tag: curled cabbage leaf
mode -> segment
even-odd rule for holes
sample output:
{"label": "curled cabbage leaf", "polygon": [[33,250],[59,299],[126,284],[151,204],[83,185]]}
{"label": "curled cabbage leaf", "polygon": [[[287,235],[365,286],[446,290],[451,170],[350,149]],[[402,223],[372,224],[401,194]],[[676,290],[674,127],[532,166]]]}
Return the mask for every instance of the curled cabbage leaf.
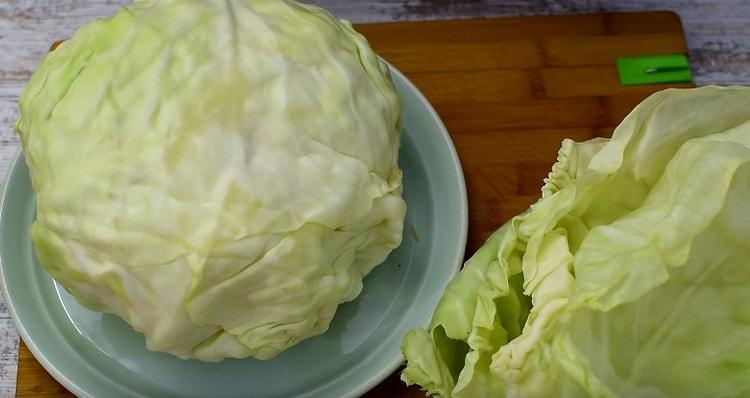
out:
{"label": "curled cabbage leaf", "polygon": [[143,0],[124,7],[112,17],[87,24],[43,60],[20,98],[21,115],[17,124],[37,201],[37,215],[31,231],[39,263],[85,307],[117,314],[145,335],[148,349],[212,362],[227,357],[270,358],[304,339],[325,332],[339,303],[354,299],[362,289],[362,279],[400,243],[405,211],[398,160],[400,103],[387,67],[347,21],[338,21],[320,8],[276,0],[214,1]]}
{"label": "curled cabbage leaf", "polygon": [[437,307],[429,330],[415,329],[406,334],[402,347],[408,363],[401,377],[408,383],[417,383],[430,393],[445,397],[581,397],[671,397],[746,396],[750,393],[750,88],[705,88],[685,90],[665,90],[651,96],[633,110],[615,130],[611,139],[596,139],[581,143],[565,140],[538,202],[496,231],[450,284]]}

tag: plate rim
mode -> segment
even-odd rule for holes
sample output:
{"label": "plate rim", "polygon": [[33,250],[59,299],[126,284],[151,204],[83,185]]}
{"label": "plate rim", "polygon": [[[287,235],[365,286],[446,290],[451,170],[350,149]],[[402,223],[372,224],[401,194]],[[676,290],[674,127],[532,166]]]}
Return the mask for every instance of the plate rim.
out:
{"label": "plate rim", "polygon": [[[54,366],[44,353],[40,350],[24,325],[18,318],[14,301],[8,291],[6,284],[4,266],[4,251],[0,244],[0,286],[4,301],[11,317],[12,322],[21,339],[34,357],[39,363],[52,377],[69,391],[79,397],[90,397],[90,395],[83,390],[74,382],[68,378]],[[0,222],[6,205],[6,199],[11,180],[13,179],[19,162],[23,160],[22,153],[22,147],[20,143],[10,167],[4,180],[4,184],[2,192],[2,200],[0,200]],[[16,388],[17,384],[18,372],[16,372]]]}
{"label": "plate rim", "polygon": [[[448,131],[439,115],[430,102],[418,88],[399,70],[389,62],[380,58],[388,65],[390,73],[400,79],[412,92],[435,122],[453,163],[455,167],[451,169],[456,173],[459,186],[460,218],[461,222],[459,239],[458,241],[460,249],[457,254],[449,281],[454,278],[462,267],[464,261],[468,232],[469,217],[468,210],[468,197],[463,169],[459,156]],[[375,374],[369,381],[352,390],[345,398],[352,398],[357,397],[369,391],[396,371],[405,360],[403,353],[399,349],[399,354],[395,361]],[[426,323],[423,327],[429,327]],[[2,271],[0,266],[0,275]]]}
{"label": "plate rim", "polygon": [[[459,226],[458,248],[450,278],[446,283],[456,275],[463,265],[468,235],[469,216],[468,211],[468,198],[464,173],[460,159],[449,133],[442,120],[432,105],[418,88],[405,75],[389,62],[383,60],[388,66],[393,80],[399,79],[412,93],[435,124],[436,128],[453,165],[451,169],[458,184]],[[52,363],[37,345],[35,341],[17,315],[16,307],[6,285],[4,260],[4,251],[0,244],[0,288],[14,327],[32,355],[53,378],[74,395],[81,397],[91,397],[91,395],[74,381],[70,379]],[[388,366],[384,366],[370,377],[351,389],[344,397],[357,397],[369,391],[395,372],[404,361],[403,353],[399,351],[398,355]],[[22,144],[19,144],[11,164],[4,179],[4,184],[0,200],[0,223],[4,220],[3,216],[6,205],[6,199],[11,181],[14,177],[19,162],[23,161],[22,150]]]}

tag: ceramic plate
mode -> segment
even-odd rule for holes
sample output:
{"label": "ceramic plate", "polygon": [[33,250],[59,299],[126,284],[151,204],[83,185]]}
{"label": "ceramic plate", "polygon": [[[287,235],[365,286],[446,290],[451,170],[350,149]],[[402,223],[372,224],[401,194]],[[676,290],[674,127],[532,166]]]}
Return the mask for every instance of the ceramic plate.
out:
{"label": "ceramic plate", "polygon": [[423,96],[399,71],[392,69],[395,84],[404,101],[403,133],[400,162],[404,175],[404,195],[408,205],[402,245],[364,279],[364,290],[357,299],[340,306],[328,332],[307,340],[269,361],[231,359],[212,364],[146,351],[143,337],[116,316],[89,311],[81,306],[39,267],[28,233],[35,214],[35,198],[23,156],[18,156],[8,176],[0,214],[0,268],[5,299],[21,337],[38,360],[60,383],[79,396],[110,397],[233,397],[242,396],[265,397],[343,397],[363,394],[393,372],[403,360],[399,348],[402,335],[410,328],[427,325],[434,308],[446,285],[462,263],[467,231],[467,198],[460,163],[450,139],[438,116]]}

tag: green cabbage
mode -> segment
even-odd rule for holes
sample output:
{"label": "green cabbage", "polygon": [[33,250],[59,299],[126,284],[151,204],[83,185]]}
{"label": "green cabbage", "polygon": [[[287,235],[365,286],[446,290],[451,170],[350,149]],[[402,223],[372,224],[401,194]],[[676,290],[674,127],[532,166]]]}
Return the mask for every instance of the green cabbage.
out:
{"label": "green cabbage", "polygon": [[39,263],[85,307],[117,314],[146,336],[147,348],[211,362],[227,357],[269,358],[302,340],[326,331],[339,303],[354,299],[362,289],[362,278],[400,244],[405,210],[398,159],[400,103],[385,63],[379,60],[366,41],[345,21],[338,21],[320,8],[279,0],[212,1],[143,0],[122,8],[114,17],[87,24],[43,60],[20,98],[21,115],[17,124],[37,201],[37,215],[31,231]]}
{"label": "green cabbage", "polygon": [[404,338],[402,348],[408,363],[401,378],[442,397],[616,397],[667,397],[750,396],[750,89],[708,87],[690,90],[666,90],[649,97],[618,125],[611,139],[596,139],[578,144],[565,139],[538,202],[500,228],[466,264],[461,273],[450,283],[436,310],[429,330],[413,329]]}

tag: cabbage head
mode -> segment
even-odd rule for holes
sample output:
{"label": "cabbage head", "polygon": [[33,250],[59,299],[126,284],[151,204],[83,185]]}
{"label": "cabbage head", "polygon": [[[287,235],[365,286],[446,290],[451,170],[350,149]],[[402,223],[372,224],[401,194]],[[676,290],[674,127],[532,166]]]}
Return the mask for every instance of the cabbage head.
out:
{"label": "cabbage head", "polygon": [[354,299],[362,290],[362,279],[400,243],[405,211],[398,160],[400,103],[386,66],[347,21],[339,21],[319,8],[287,1],[141,0],[123,8],[111,18],[91,22],[43,59],[21,97],[18,130],[38,204],[32,237],[39,263],[85,307],[117,314],[146,336],[147,349],[208,361],[251,356],[266,360],[304,339],[325,332],[339,304]]}
{"label": "cabbage head", "polygon": [[408,332],[402,345],[408,364],[401,377],[431,393],[444,397],[719,397],[750,396],[750,88],[705,88],[686,90],[668,90],[652,95],[632,111],[616,129],[610,139],[596,139],[580,143],[565,140],[537,203],[501,227],[467,263],[459,275],[450,283],[434,314],[429,330],[417,329]]}

